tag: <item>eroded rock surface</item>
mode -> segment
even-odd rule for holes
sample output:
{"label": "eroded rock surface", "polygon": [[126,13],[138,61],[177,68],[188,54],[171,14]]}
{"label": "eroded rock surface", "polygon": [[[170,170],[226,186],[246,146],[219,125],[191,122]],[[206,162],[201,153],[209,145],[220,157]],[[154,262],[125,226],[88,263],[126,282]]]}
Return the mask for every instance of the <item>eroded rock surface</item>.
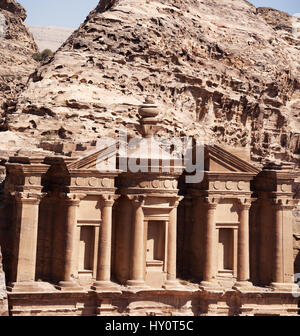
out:
{"label": "eroded rock surface", "polygon": [[[252,159],[258,162],[267,158],[292,161],[299,163],[300,145],[299,127],[300,123],[300,89],[299,54],[300,42],[291,33],[291,16],[271,9],[258,10],[247,1],[225,0],[184,1],[172,0],[121,0],[117,1],[102,1],[59,50],[51,61],[41,67],[31,78],[24,92],[20,95],[16,110],[7,115],[6,122],[10,131],[35,138],[36,147],[45,142],[87,142],[105,135],[116,135],[121,129],[135,131],[137,106],[143,102],[146,95],[152,96],[161,107],[164,115],[163,133],[179,136],[192,135],[209,137],[215,141],[234,146],[251,147]],[[285,22],[281,25],[274,25],[281,20]]]}
{"label": "eroded rock surface", "polygon": [[[37,51],[37,47],[33,39],[32,35],[27,29],[24,23],[26,16],[26,12],[24,8],[14,0],[0,0],[0,61],[1,65],[0,70],[0,132],[6,131],[8,127],[6,120],[6,113],[9,113],[15,106],[17,96],[24,88],[29,76],[35,69],[37,64],[31,57],[33,53]],[[0,133],[0,141],[2,145],[5,140],[5,134]]]}
{"label": "eroded rock surface", "polygon": [[8,315],[8,306],[6,289],[5,282],[5,277],[2,265],[2,260],[1,247],[0,249],[0,316]]}

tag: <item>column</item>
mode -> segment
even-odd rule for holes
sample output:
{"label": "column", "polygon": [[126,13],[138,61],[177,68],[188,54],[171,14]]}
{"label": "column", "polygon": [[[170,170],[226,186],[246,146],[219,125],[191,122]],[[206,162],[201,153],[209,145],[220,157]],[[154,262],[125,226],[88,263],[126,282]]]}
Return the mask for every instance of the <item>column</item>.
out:
{"label": "column", "polygon": [[82,289],[74,280],[72,272],[73,272],[73,259],[75,239],[75,233],[77,222],[77,210],[79,206],[81,198],[85,195],[67,194],[66,205],[67,209],[66,212],[65,247],[65,259],[63,275],[63,281],[60,281],[57,288],[61,290],[78,290]]}
{"label": "column", "polygon": [[251,278],[254,283],[258,283],[259,279],[259,263],[258,261],[260,252],[260,218],[261,204],[259,199],[252,204],[252,218],[251,223],[252,227],[250,231],[250,233],[252,241],[252,247],[250,251],[251,276]]}
{"label": "column", "polygon": [[53,219],[52,226],[52,236],[51,271],[51,280],[56,283],[60,281],[63,277],[63,272],[65,253],[65,247],[63,242],[65,241],[65,222],[66,218],[61,214],[65,214],[65,193],[58,193],[53,196],[53,202],[52,215]]}
{"label": "column", "polygon": [[182,263],[182,268],[181,272],[186,276],[190,275],[191,274],[191,270],[189,269],[193,266],[192,265],[189,261],[189,257],[193,247],[193,238],[190,237],[193,233],[194,218],[193,214],[193,210],[194,210],[192,197],[188,196],[185,196],[184,201],[185,208],[184,213],[184,218],[182,231],[183,235],[183,239],[182,246],[183,247],[181,265]]}
{"label": "column", "polygon": [[215,213],[218,203],[218,199],[210,198],[205,199],[206,203],[207,210],[205,234],[205,257],[203,275],[203,280],[200,284],[205,287],[214,286],[216,285],[216,264],[217,260],[216,253],[217,249],[216,234]]}
{"label": "column", "polygon": [[11,195],[15,196],[16,202],[16,242],[14,248],[14,255],[13,278],[15,282],[8,288],[13,291],[24,288],[33,289],[39,286],[35,283],[37,248],[38,230],[39,208],[40,201],[44,194],[38,193],[37,194],[16,192]]}
{"label": "column", "polygon": [[239,218],[240,220],[238,232],[238,249],[237,260],[238,258],[237,267],[237,281],[234,287],[247,287],[252,286],[251,282],[249,281],[250,277],[250,257],[249,234],[249,212],[251,205],[251,200],[245,199],[240,199],[239,202],[239,211],[240,209]]}
{"label": "column", "polygon": [[45,205],[43,206],[42,211],[42,216],[45,216],[42,219],[44,226],[43,240],[45,241],[45,242],[42,247],[42,254],[44,261],[42,269],[42,274],[43,278],[50,279],[51,277],[51,270],[52,262],[51,264],[52,256],[52,245],[51,247],[52,241],[51,242],[52,234],[52,227],[54,219],[53,214],[53,209],[54,201],[52,197],[51,199],[50,193],[48,193],[48,197],[45,197],[43,201]]}
{"label": "column", "polygon": [[111,282],[111,261],[112,239],[112,208],[114,204],[116,196],[112,195],[103,195],[101,198],[102,220],[100,229],[98,253],[97,270],[96,281],[91,288],[97,290],[104,289],[112,289],[117,287]]}
{"label": "column", "polygon": [[278,203],[274,205],[275,214],[274,241],[274,257],[273,278],[273,282],[276,283],[283,283],[283,245],[282,247],[283,239],[283,231],[282,233],[283,227],[282,229],[283,221],[283,210],[280,202],[278,202]]}
{"label": "column", "polygon": [[167,279],[164,285],[164,288],[177,287],[180,285],[176,278],[177,251],[177,210],[179,203],[180,199],[175,199],[177,200],[173,201],[172,208],[169,215],[168,235],[167,248]]}
{"label": "column", "polygon": [[142,207],[144,203],[144,196],[138,196],[133,198],[132,199],[133,214],[132,231],[132,243],[131,266],[131,271],[130,280],[126,283],[130,286],[139,286],[145,287],[145,271],[144,267],[145,261],[145,257],[144,248],[145,250],[144,241],[144,213]]}
{"label": "column", "polygon": [[271,286],[275,288],[282,289],[286,289],[290,290],[292,288],[294,280],[293,277],[293,261],[292,220],[291,221],[292,216],[291,212],[295,206],[296,202],[295,200],[286,198],[287,199],[273,199],[274,219],[274,258],[272,280]]}

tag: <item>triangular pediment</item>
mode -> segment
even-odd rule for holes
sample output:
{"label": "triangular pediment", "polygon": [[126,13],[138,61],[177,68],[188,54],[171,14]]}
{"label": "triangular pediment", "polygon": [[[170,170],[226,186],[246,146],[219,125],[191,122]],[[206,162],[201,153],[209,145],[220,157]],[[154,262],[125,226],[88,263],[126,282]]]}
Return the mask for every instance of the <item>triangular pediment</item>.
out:
{"label": "triangular pediment", "polygon": [[255,174],[259,173],[259,169],[255,167],[250,163],[242,159],[238,156],[216,145],[211,146],[207,144],[205,152],[205,171],[222,172],[238,172],[255,173]]}
{"label": "triangular pediment", "polygon": [[[111,145],[104,148],[103,149],[94,151],[79,159],[68,164],[68,169],[71,170],[93,170],[95,169],[104,170],[109,167],[106,165],[110,165],[110,169],[114,170],[116,167],[115,161],[116,155],[116,147],[115,145]],[[112,163],[114,167],[111,167]]]}
{"label": "triangular pediment", "polygon": [[160,142],[158,141],[146,139],[142,139],[139,143],[133,144],[131,148],[129,145],[122,146],[122,150],[115,143],[108,146],[103,146],[103,148],[89,153],[85,156],[73,161],[67,165],[69,170],[88,170],[109,171],[116,170],[119,165],[119,159],[126,160],[125,162],[130,159],[134,161],[143,161],[147,164],[151,162],[162,165],[169,161],[169,165],[175,165],[178,159],[175,154],[171,154],[162,147]]}
{"label": "triangular pediment", "polygon": [[[220,172],[234,172],[259,173],[259,169],[255,167],[250,163],[236,155],[216,145],[205,145],[205,171]],[[67,167],[70,170],[94,170],[92,169],[104,170],[108,168],[112,169],[116,169],[116,145],[111,145],[100,150],[94,151],[68,164]]]}

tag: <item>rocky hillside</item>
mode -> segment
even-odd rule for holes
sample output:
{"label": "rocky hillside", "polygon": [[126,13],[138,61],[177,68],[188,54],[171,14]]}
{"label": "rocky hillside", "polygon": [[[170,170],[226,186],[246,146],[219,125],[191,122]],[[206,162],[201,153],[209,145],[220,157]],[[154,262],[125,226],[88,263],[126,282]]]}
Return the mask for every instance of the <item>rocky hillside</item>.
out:
{"label": "rocky hillside", "polygon": [[[12,106],[15,106],[15,100],[18,95],[24,88],[29,76],[35,69],[37,64],[31,57],[33,53],[37,51],[37,47],[30,32],[29,32],[24,24],[26,17],[25,9],[14,0],[0,0],[0,81],[0,140],[2,143],[4,135],[2,132],[7,130],[8,126],[6,122],[6,113],[10,113]],[[11,134],[11,141],[13,142],[20,136]]]}
{"label": "rocky hillside", "polygon": [[40,51],[42,51],[46,49],[50,49],[54,52],[55,51],[66,41],[69,36],[73,33],[74,29],[69,28],[57,27],[41,27],[36,26],[28,28],[33,35],[36,43]]}
{"label": "rocky hillside", "polygon": [[253,161],[260,162],[265,159],[290,160],[299,164],[300,150],[300,67],[300,42],[292,35],[292,21],[290,15],[270,9],[257,9],[246,0],[118,0],[101,0],[96,8],[58,51],[52,60],[38,69],[30,79],[26,89],[21,93],[15,110],[10,110],[6,117],[9,132],[27,137],[38,146],[51,148],[50,144],[88,142],[104,135],[116,135],[122,129],[129,129],[132,135],[135,131],[137,106],[150,94],[162,109],[164,134],[183,136],[188,135],[205,136],[213,141],[250,148]]}

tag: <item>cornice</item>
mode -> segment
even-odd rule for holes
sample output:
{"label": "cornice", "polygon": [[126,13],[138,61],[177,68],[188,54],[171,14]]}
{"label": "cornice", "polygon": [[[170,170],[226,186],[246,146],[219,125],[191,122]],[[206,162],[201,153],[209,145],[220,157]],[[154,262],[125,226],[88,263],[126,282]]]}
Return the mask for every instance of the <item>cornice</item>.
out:
{"label": "cornice", "polygon": [[204,173],[204,177],[207,177],[208,180],[216,179],[223,180],[227,180],[228,177],[230,177],[230,179],[237,180],[251,181],[257,174],[252,172],[225,172],[209,171],[205,171]]}
{"label": "cornice", "polygon": [[85,177],[90,176],[109,177],[113,178],[117,176],[122,172],[117,170],[107,172],[103,172],[96,169],[73,169],[69,170],[70,177]]}
{"label": "cornice", "polygon": [[49,165],[43,164],[30,164],[12,163],[7,163],[6,166],[8,172],[13,173],[21,174],[26,175],[41,175],[47,172],[50,167]]}

